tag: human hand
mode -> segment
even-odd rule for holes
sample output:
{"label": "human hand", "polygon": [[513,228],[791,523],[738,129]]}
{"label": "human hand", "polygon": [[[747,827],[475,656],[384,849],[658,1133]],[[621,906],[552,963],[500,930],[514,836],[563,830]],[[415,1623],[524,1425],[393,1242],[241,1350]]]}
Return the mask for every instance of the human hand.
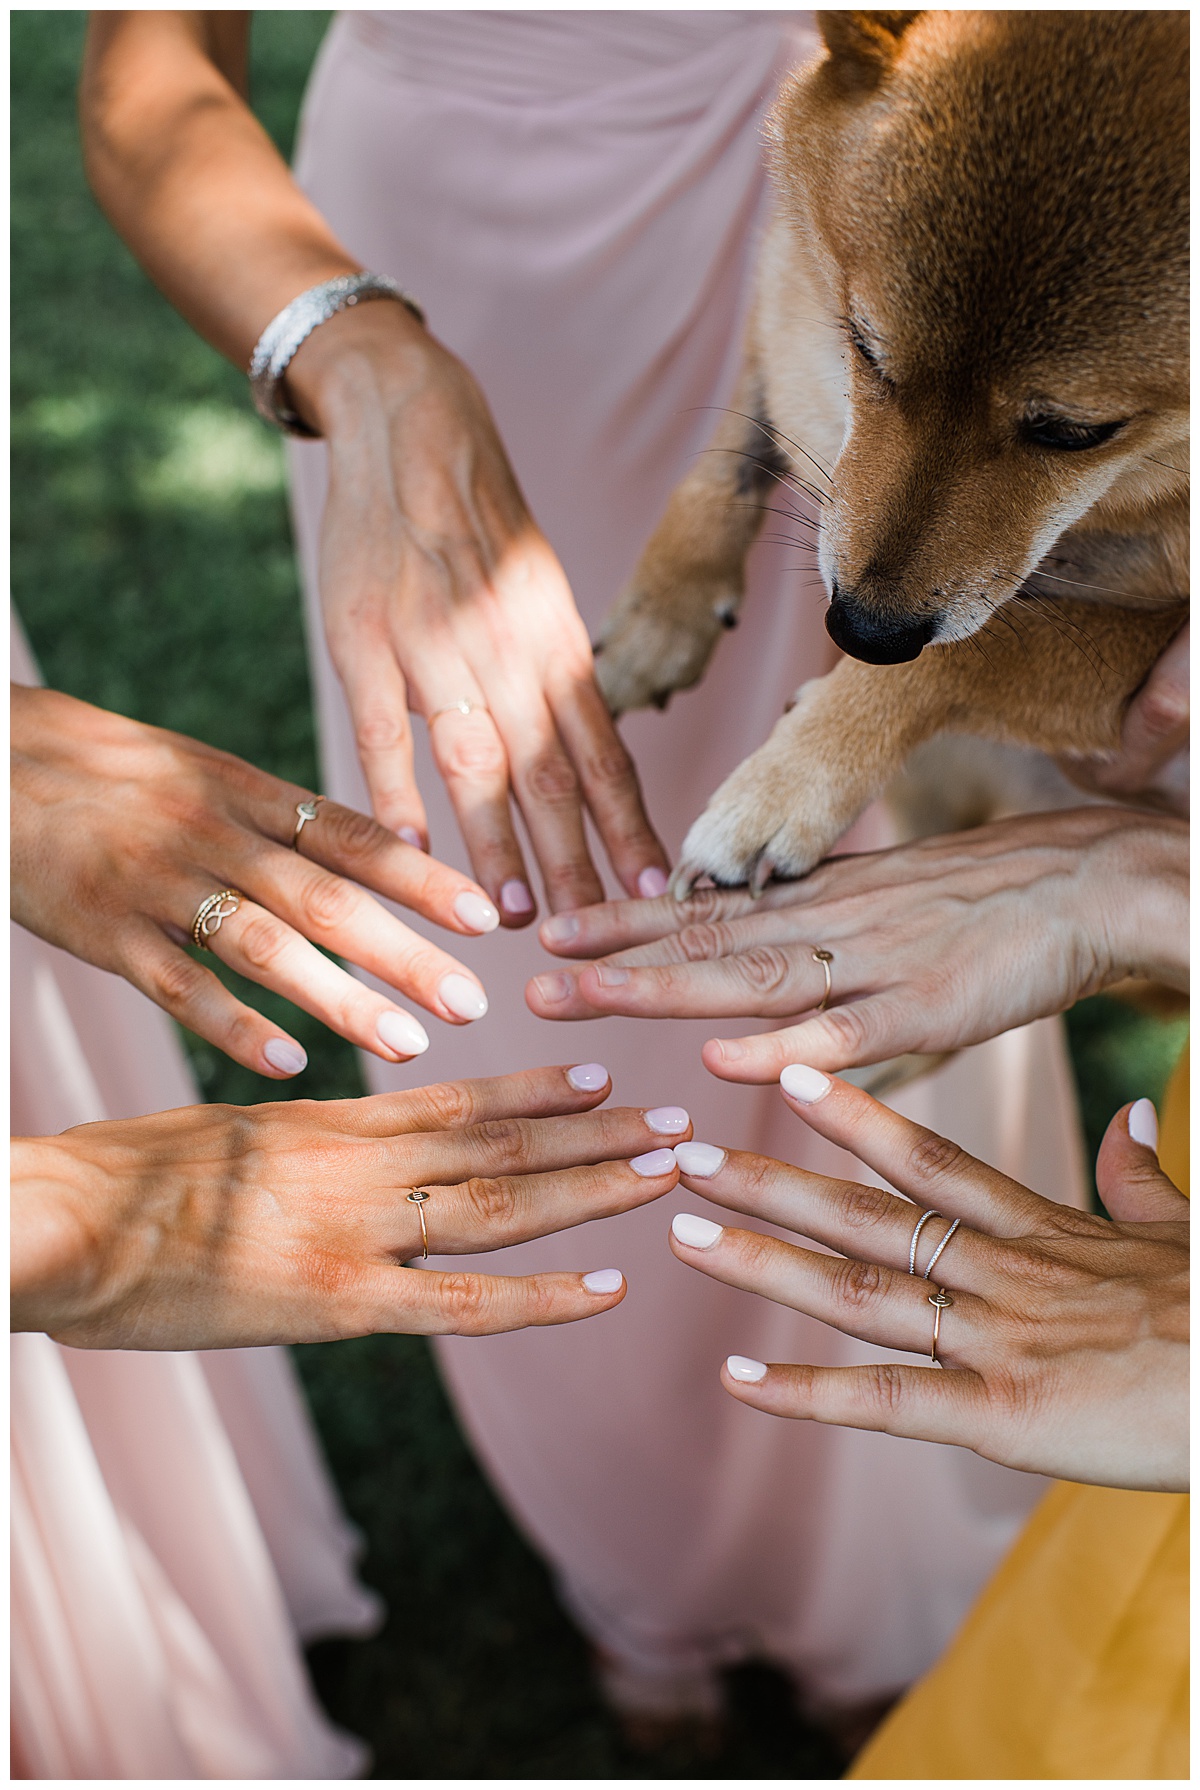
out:
{"label": "human hand", "polygon": [[[678,1173],[658,1127],[677,1137],[691,1128],[681,1109],[588,1111],[606,1097],[610,1080],[598,1064],[575,1069],[549,1068],[365,1099],[252,1107],[188,1107],[139,1119],[79,1126],[54,1138],[17,1140],[13,1150],[13,1328],[43,1330],[72,1347],[176,1350],[327,1340],[376,1332],[479,1334],[567,1322],[608,1310],[624,1297],[625,1279],[616,1269],[507,1277],[405,1268],[421,1251],[423,1210],[431,1251],[444,1256],[491,1250],[644,1205],[673,1187]],[[406,1197],[414,1187],[431,1191],[422,1208]]]}
{"label": "human hand", "polygon": [[467,369],[398,304],[376,302],[340,314],[311,335],[290,364],[287,384],[293,403],[328,441],[330,480],[320,550],[320,584],[330,650],[346,692],[375,815],[387,828],[423,839],[426,816],[414,778],[409,710],[428,718],[433,756],[446,783],[476,874],[510,926],[526,925],[536,910],[509,806],[509,790],[520,808],[553,910],[599,901],[603,892],[584,837],[584,811],[589,811],[622,885],[631,895],[663,892],[667,859],[643,810],[636,774],[596,684],[589,641],[562,568],[529,514],[482,394]]}
{"label": "human hand", "polygon": [[477,885],[350,809],[324,801],[291,851],[297,804],[310,793],[196,741],[109,713],[53,691],[12,686],[12,915],[33,933],[99,967],[123,976],[184,1025],[251,1069],[278,1079],[305,1067],[302,1046],[240,1001],[186,952],[193,918],[206,896],[231,886],[247,897],[210,938],[209,947],[230,967],[291,1000],[342,1035],[387,1061],[403,1061],[428,1049],[428,1036],[416,1019],[347,973],[314,947],[337,951],[450,1023],[462,1024],[487,1012],[486,995],[465,966],[408,928],[355,884],[361,883],[456,932],[473,936],[496,928],[499,916]]}
{"label": "human hand", "polygon": [[[762,1411],[963,1446],[1007,1466],[1088,1483],[1154,1490],[1185,1490],[1188,1482],[1188,1202],[1158,1169],[1154,1111],[1148,1100],[1120,1110],[1108,1129],[1097,1165],[1097,1183],[1111,1220],[1047,1201],[849,1085],[794,1064],[782,1078],[788,1103],[816,1132],[857,1155],[915,1203],[880,1189],[828,1179],[764,1158],[688,1142],[677,1150],[683,1182],[719,1205],[804,1234],[839,1254],[827,1255],[685,1214],[672,1221],[671,1246],[678,1258],[719,1280],[800,1310],[866,1342],[930,1357],[936,1317],[938,1370],[886,1362],[848,1368],[766,1364],[732,1355],[722,1371],[723,1384],[739,1401]],[[908,1271],[915,1224],[935,1204],[917,1239],[915,1271]],[[940,1288],[949,1291],[943,1310],[930,1305]]]}
{"label": "human hand", "polygon": [[[771,1082],[790,1061],[839,1070],[909,1053],[952,1051],[1064,1008],[1131,973],[1187,988],[1188,832],[1181,821],[1112,807],[1024,816],[875,853],[829,859],[800,882],[769,887],[758,900],[738,891],[701,890],[686,901],[612,903],[554,917],[543,924],[540,939],[552,952],[600,960],[541,974],[527,985],[527,1003],[540,1017],[572,1019],[618,1014],[648,1017],[811,1016],[776,1032],[705,1043],[702,1059],[713,1074],[734,1082]],[[832,1006],[815,1013],[825,991],[824,968],[812,955],[815,948],[831,950]]]}
{"label": "human hand", "polygon": [[1142,802],[1152,807],[1186,816],[1189,811],[1190,786],[1188,754],[1190,723],[1190,626],[1188,622],[1163,653],[1144,685],[1133,698],[1124,723],[1121,752],[1112,759],[1059,758],[1060,767],[1078,786],[1097,794]]}

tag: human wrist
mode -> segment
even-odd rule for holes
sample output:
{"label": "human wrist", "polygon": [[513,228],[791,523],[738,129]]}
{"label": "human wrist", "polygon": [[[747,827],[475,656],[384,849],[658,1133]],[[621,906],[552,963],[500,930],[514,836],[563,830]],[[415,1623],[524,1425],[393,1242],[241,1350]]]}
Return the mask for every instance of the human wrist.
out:
{"label": "human wrist", "polygon": [[1172,816],[1119,811],[1122,819],[1095,839],[1091,853],[1097,886],[1102,890],[1100,921],[1106,945],[1106,985],[1128,977],[1150,980],[1186,992],[1190,985],[1189,924],[1189,828],[1187,822]]}
{"label": "human wrist", "polygon": [[109,1252],[106,1243],[108,1204],[102,1188],[68,1135],[50,1138],[15,1138],[11,1140],[10,1326],[13,1330],[56,1331],[68,1327],[95,1304],[103,1280]]}
{"label": "human wrist", "polygon": [[298,415],[326,439],[355,426],[365,410],[378,400],[385,380],[398,375],[405,384],[417,380],[434,343],[428,331],[406,305],[396,300],[381,299],[341,310],[312,331],[293,356],[283,382],[286,394]]}

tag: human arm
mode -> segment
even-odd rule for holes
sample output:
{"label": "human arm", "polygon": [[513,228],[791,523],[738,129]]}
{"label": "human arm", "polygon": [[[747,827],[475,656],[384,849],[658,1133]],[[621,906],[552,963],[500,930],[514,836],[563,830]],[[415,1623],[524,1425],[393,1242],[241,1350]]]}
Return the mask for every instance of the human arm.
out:
{"label": "human arm", "polygon": [[[431,718],[431,747],[453,802],[476,874],[508,925],[525,925],[536,911],[509,807],[510,790],[526,823],[552,910],[596,901],[602,890],[586,844],[583,816],[586,808],[629,894],[663,888],[666,859],[644,813],[633,768],[596,687],[588,638],[558,560],[531,518],[484,399],[470,373],[403,305],[383,300],[344,311],[314,331],[296,354],[287,374],[288,402],[328,441],[330,482],[321,540],[320,584],[330,650],[344,685],[375,815],[387,828],[426,838],[425,812],[414,780],[409,710]],[[210,342],[243,368],[262,329],[281,308],[317,282],[360,270],[291,175],[244,101],[248,13],[93,13],[80,98],[88,175],[106,214],[168,298]]]}
{"label": "human arm", "polygon": [[482,1334],[591,1316],[620,1302],[626,1284],[620,1274],[563,1272],[510,1278],[403,1266],[423,1245],[418,1207],[406,1198],[413,1187],[431,1190],[424,1210],[431,1254],[452,1256],[494,1249],[639,1206],[667,1191],[677,1179],[673,1161],[640,1108],[590,1112],[609,1092],[602,1070],[589,1064],[583,1076],[555,1067],[359,1100],[250,1107],[187,1107],[138,1119],[79,1126],[56,1137],[15,1140],[12,1207],[13,1329],[46,1331],[71,1347],[198,1349],[324,1340],[377,1332]]}
{"label": "human arm", "polygon": [[[529,983],[527,1003],[543,1017],[580,1018],[612,1013],[652,1016],[809,1016],[778,1031],[706,1043],[703,1058],[711,1072],[731,1081],[771,1082],[790,1061],[802,1060],[828,1070],[879,1062],[904,1053],[954,1050],[1051,1013],[1132,974],[1182,989],[1188,987],[1188,828],[1180,819],[1123,809],[1095,807],[1024,816],[875,853],[831,858],[800,882],[769,888],[756,902],[743,891],[702,890],[685,902],[612,903],[545,921],[540,937],[552,951],[600,961],[549,971]],[[831,950],[832,1004],[816,1014],[826,983],[813,949]]]}
{"label": "human arm", "polygon": [[1062,770],[1081,787],[1101,795],[1143,803],[1166,812],[1188,815],[1190,791],[1188,744],[1190,729],[1190,626],[1188,622],[1169,645],[1132,701],[1124,723],[1121,752],[1112,759],[1059,759]]}
{"label": "human arm", "polygon": [[[699,1220],[673,1221],[671,1247],[680,1259],[713,1277],[809,1314],[863,1341],[927,1358],[922,1367],[884,1361],[848,1369],[765,1363],[732,1356],[721,1374],[727,1391],[760,1411],[964,1446],[1003,1465],[1083,1482],[1153,1490],[1184,1490],[1188,1482],[1188,1204],[1158,1168],[1150,1102],[1121,1110],[1108,1129],[1097,1166],[1098,1187],[1111,1219],[1048,1202],[849,1085],[796,1066],[787,1103],[820,1135],[851,1151],[905,1195],[828,1179],[761,1157],[685,1144],[678,1149],[684,1183],[718,1205],[803,1234],[837,1254],[816,1253],[762,1234]],[[930,1207],[937,1209],[918,1236],[915,1271],[908,1271],[915,1224]],[[949,1237],[929,1279],[922,1277],[936,1249]],[[936,1369],[930,1361],[935,1318],[939,1319]],[[929,1303],[941,1289],[950,1297],[940,1312]],[[708,1172],[688,1175],[688,1162]]]}

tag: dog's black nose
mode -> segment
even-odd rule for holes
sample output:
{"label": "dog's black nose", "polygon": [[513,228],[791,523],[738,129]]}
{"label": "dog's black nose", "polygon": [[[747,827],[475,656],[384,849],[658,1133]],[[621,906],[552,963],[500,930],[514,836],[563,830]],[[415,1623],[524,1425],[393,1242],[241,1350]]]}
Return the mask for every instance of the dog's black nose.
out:
{"label": "dog's black nose", "polygon": [[875,615],[848,596],[836,592],[826,615],[826,627],[834,642],[846,653],[864,662],[875,664],[893,664],[914,660],[932,639],[937,619],[930,617],[904,622]]}

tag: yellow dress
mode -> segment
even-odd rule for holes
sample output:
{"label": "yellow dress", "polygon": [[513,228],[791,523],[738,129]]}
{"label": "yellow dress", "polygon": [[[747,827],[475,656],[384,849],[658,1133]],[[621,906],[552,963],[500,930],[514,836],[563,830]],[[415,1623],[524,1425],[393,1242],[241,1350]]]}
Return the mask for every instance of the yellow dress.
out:
{"label": "yellow dress", "polygon": [[[1186,1778],[1188,1774],[1188,1497],[1060,1483],[1049,1492],[942,1659],[899,1705],[855,1761],[847,1776],[854,1779],[947,1778]],[[1182,1190],[1188,1192],[1188,1054],[1185,1048],[1163,1102],[1159,1163]]]}

